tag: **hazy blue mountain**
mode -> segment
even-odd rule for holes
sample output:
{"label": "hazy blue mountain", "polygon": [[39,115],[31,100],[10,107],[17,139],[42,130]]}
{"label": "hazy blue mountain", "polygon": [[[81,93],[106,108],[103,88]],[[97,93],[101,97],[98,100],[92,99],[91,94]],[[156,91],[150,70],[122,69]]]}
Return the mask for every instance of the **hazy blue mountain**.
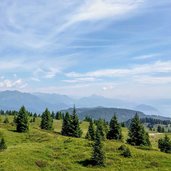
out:
{"label": "hazy blue mountain", "polygon": [[146,114],[149,115],[158,115],[162,113],[157,109],[152,106],[144,104],[142,104],[137,106],[136,105],[135,110],[141,111]]}
{"label": "hazy blue mountain", "polygon": [[29,93],[22,93],[18,91],[2,91],[4,92],[0,92],[0,109],[7,110],[18,110],[23,104],[28,110],[33,111],[39,112],[42,111],[48,104],[47,104],[36,96],[33,95]]}
{"label": "hazy blue mountain", "polygon": [[34,95],[38,97],[42,100],[48,103],[58,106],[58,108],[65,108],[72,107],[74,104],[74,100],[71,98],[65,95],[56,94],[40,93],[34,93]]}
{"label": "hazy blue mountain", "polygon": [[[93,95],[91,96],[78,99],[71,98],[65,95],[54,94],[42,93],[35,93],[33,94],[29,93],[25,93],[17,91],[4,91],[0,92],[0,109],[7,110],[18,110],[23,104],[30,111],[40,113],[44,111],[47,106],[51,111],[57,111],[66,109],[70,108],[69,110],[71,111],[74,104],[75,104],[78,109],[78,113],[81,119],[85,117],[86,116],[90,115],[96,119],[100,117],[109,120],[112,116],[116,112],[120,121],[124,121],[130,119],[134,114],[135,116],[136,111],[140,111],[142,112],[138,112],[142,116],[145,114],[150,115],[148,114],[154,115],[156,116],[151,116],[158,118],[159,113],[160,114],[158,110],[151,106],[147,105],[141,105],[134,107],[135,104],[125,102],[124,100],[106,98],[102,96]],[[167,100],[163,101],[168,103],[159,105],[163,107],[163,110],[167,106],[169,110],[169,101]],[[96,107],[98,106],[104,106],[102,107]],[[127,110],[129,109],[134,109],[132,110]],[[168,116],[170,115],[165,115]]]}
{"label": "hazy blue mountain", "polygon": [[114,108],[120,107],[124,107],[133,106],[133,104],[127,102],[119,99],[116,99],[106,98],[102,96],[92,95],[93,96],[85,97],[84,97],[76,101],[75,103],[77,107],[95,107],[99,106],[110,107],[116,107]]}
{"label": "hazy blue mountain", "polygon": [[66,105],[62,107],[61,108],[61,104],[57,103],[50,103],[54,101],[52,100],[44,100],[44,98],[39,97],[35,95],[29,93],[25,93],[17,91],[2,91],[4,92],[0,92],[0,109],[7,110],[18,110],[23,104],[29,111],[36,112],[40,113],[44,111],[47,106],[50,110],[58,111],[57,110],[65,109],[63,108],[69,107]]}

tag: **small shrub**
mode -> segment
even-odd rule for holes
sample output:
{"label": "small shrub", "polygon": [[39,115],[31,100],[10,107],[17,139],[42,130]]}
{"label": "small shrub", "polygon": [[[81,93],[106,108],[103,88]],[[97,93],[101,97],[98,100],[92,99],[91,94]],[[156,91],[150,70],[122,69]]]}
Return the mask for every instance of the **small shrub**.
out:
{"label": "small shrub", "polygon": [[128,147],[125,145],[121,145],[118,149],[118,150],[123,151]]}
{"label": "small shrub", "polygon": [[132,155],[130,150],[127,146],[123,151],[121,155],[125,157],[132,157]]}
{"label": "small shrub", "polygon": [[7,116],[6,118],[5,118],[3,123],[8,124],[9,122],[9,120]]}
{"label": "small shrub", "polygon": [[166,135],[165,136],[162,140],[162,138],[158,140],[158,146],[161,152],[170,153],[171,153],[171,142],[170,138]]}
{"label": "small shrub", "polygon": [[38,166],[38,167],[43,168],[47,166],[47,162],[46,161],[38,160],[34,163]]}
{"label": "small shrub", "polygon": [[1,138],[0,145],[0,151],[7,149],[7,144],[6,146],[5,139],[3,138]]}

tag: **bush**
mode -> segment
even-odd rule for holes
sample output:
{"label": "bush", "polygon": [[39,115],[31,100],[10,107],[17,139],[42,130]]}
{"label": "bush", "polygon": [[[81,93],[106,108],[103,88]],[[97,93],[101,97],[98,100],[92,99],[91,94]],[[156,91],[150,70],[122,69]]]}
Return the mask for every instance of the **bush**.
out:
{"label": "bush", "polygon": [[6,116],[3,123],[8,124],[9,122],[8,116],[7,118]]}
{"label": "bush", "polygon": [[123,156],[129,158],[127,157],[132,157],[132,155],[130,149],[127,147],[126,147],[121,154]]}
{"label": "bush", "polygon": [[171,153],[171,143],[170,139],[166,134],[165,136],[162,140],[162,138],[158,140],[158,146],[161,152],[170,153]]}
{"label": "bush", "polygon": [[123,151],[128,147],[126,145],[122,145],[117,149]]}
{"label": "bush", "polygon": [[1,138],[0,145],[0,151],[7,149],[6,142],[5,144],[5,139],[3,138]]}

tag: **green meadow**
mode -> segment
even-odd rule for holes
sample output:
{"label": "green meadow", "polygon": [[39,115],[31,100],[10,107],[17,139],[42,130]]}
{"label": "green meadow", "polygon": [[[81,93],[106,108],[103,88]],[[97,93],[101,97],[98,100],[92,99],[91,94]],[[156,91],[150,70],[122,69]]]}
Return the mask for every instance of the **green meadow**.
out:
{"label": "green meadow", "polygon": [[[54,131],[44,131],[39,128],[40,122],[40,118],[37,118],[35,123],[30,123],[30,129],[28,133],[19,133],[15,132],[15,126],[11,124],[13,117],[9,116],[10,123],[8,124],[0,123],[0,134],[5,138],[7,146],[8,146],[7,150],[0,152],[0,171],[78,171],[136,171],[171,171],[171,154],[167,154],[160,152],[157,147],[157,143],[158,139],[164,136],[164,134],[150,133],[150,137],[152,144],[152,148],[148,149],[127,145],[130,149],[132,154],[132,158],[124,158],[121,153],[118,149],[124,142],[111,141],[107,140],[103,142],[106,155],[106,167],[96,167],[89,165],[87,165],[87,161],[91,158],[92,148],[92,142],[87,140],[84,138],[87,131],[88,126],[88,122],[82,122],[81,127],[83,131],[83,135],[82,138],[74,138],[62,136],[60,133],[62,124],[62,121],[54,120]],[[126,140],[128,131],[125,127],[122,130],[124,137],[124,141]],[[171,138],[171,134],[167,135]]]}

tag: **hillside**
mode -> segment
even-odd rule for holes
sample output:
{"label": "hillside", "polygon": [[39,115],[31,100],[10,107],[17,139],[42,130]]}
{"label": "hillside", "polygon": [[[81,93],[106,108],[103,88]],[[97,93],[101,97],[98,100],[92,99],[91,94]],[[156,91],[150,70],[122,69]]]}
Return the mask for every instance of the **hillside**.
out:
{"label": "hillside", "polygon": [[[39,170],[48,171],[112,171],[124,170],[131,171],[136,171],[134,170],[143,171],[156,171],[154,170],[166,171],[171,169],[171,155],[160,152],[157,148],[157,140],[164,135],[162,134],[150,134],[153,150],[145,150],[130,146],[129,147],[132,153],[133,157],[131,158],[124,158],[117,149],[123,142],[111,141],[108,140],[104,142],[104,147],[106,154],[106,167],[99,167],[85,166],[88,159],[90,159],[92,150],[91,146],[91,142],[84,139],[87,130],[88,124],[87,122],[83,122],[81,125],[84,134],[82,138],[75,138],[65,137],[60,135],[61,125],[61,121],[54,120],[54,126],[55,130],[51,132],[45,131],[39,129],[40,119],[41,118],[37,118],[36,123],[30,123],[30,133],[19,133],[15,132],[15,127],[9,124],[7,125],[0,123],[0,131],[4,136],[7,142],[8,149],[0,153],[0,170],[7,171],[41,171]],[[127,135],[127,129],[125,128],[123,130],[124,140],[125,142]],[[171,133],[167,135],[171,137]],[[11,116],[9,120],[12,120]]]}
{"label": "hillside", "polygon": [[[100,107],[97,107],[93,108],[77,108],[77,113],[79,117],[81,120],[85,118],[87,116],[89,116],[94,119],[98,119],[101,118],[107,120],[105,121],[109,121],[115,113],[118,118],[119,122],[124,122],[134,117],[135,113],[136,114],[137,112],[141,119],[142,118],[146,117],[153,118],[157,118],[163,120],[170,120],[171,118],[164,117],[160,116],[150,115],[146,115],[143,113],[139,111],[126,109],[116,108],[110,108]],[[61,110],[62,114],[63,113],[67,112],[72,113],[73,108],[70,108],[66,110]]]}

